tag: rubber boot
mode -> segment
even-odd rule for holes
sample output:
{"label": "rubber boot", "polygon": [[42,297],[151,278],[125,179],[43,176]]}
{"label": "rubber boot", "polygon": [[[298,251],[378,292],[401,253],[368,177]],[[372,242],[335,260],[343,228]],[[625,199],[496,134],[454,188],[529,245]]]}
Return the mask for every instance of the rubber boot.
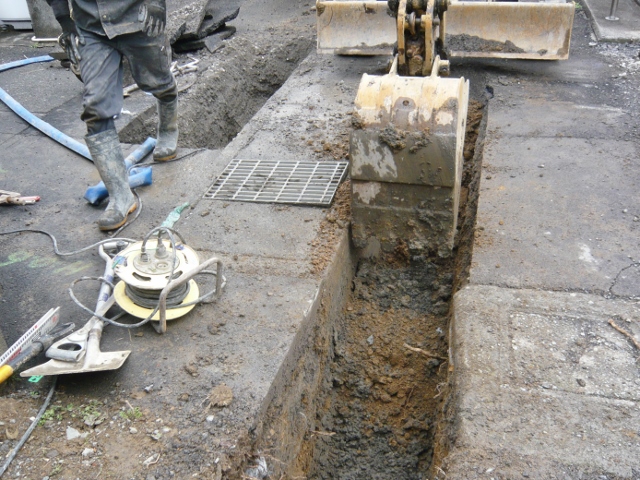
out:
{"label": "rubber boot", "polygon": [[177,154],[178,128],[178,101],[177,97],[173,101],[167,102],[158,100],[157,104],[159,121],[158,124],[157,143],[153,155],[154,160],[159,162],[171,160],[175,158]]}
{"label": "rubber boot", "polygon": [[126,222],[128,214],[133,212],[137,207],[134,195],[129,187],[128,175],[120,145],[118,135],[115,129],[111,129],[92,135],[87,135],[85,139],[94,163],[97,168],[109,194],[109,203],[106,210],[97,222],[100,230],[113,230],[119,228]]}

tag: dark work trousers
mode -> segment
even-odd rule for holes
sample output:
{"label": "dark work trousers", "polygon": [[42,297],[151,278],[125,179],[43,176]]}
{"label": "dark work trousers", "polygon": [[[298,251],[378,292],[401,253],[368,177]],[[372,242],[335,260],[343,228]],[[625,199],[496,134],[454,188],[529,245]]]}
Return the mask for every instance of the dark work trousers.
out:
{"label": "dark work trousers", "polygon": [[156,37],[149,37],[143,32],[121,35],[112,39],[83,30],[78,30],[84,38],[84,45],[78,45],[81,56],[80,67],[82,79],[84,83],[83,111],[81,118],[86,122],[89,134],[95,134],[113,127],[113,118],[121,112],[123,105],[123,57],[127,57],[133,78],[141,90],[153,94],[158,100],[166,102],[174,100],[178,94],[175,80],[170,70],[171,50],[164,34]]}

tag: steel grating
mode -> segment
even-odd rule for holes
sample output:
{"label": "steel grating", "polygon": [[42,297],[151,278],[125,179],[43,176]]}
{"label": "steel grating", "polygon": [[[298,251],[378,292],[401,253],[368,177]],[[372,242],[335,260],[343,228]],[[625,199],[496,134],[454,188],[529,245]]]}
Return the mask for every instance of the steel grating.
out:
{"label": "steel grating", "polygon": [[325,162],[258,160],[235,159],[229,164],[203,197],[213,199],[252,202],[297,204],[327,206],[331,203],[336,191],[346,172],[348,162]]}

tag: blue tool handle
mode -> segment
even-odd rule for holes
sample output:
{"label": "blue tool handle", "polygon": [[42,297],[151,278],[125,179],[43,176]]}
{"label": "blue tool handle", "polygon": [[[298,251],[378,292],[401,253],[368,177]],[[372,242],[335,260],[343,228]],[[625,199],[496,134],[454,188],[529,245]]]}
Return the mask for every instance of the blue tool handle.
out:
{"label": "blue tool handle", "polygon": [[[131,170],[129,176],[129,185],[132,189],[137,187],[151,185],[152,183],[152,168],[150,167],[138,167]],[[109,196],[103,181],[98,184],[87,188],[84,197],[87,201],[93,205],[96,205]]]}

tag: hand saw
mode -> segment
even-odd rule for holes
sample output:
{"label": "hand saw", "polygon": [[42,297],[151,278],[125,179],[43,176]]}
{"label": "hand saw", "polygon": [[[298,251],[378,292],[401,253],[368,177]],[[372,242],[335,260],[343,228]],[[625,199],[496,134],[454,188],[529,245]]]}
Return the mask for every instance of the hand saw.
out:
{"label": "hand saw", "polygon": [[54,335],[48,335],[58,326],[60,306],[51,309],[11,346],[0,358],[0,384],[9,378],[17,367],[36,355],[41,352],[51,344],[53,339],[65,333],[67,333],[75,327],[74,323],[62,325],[62,330],[57,330]]}

